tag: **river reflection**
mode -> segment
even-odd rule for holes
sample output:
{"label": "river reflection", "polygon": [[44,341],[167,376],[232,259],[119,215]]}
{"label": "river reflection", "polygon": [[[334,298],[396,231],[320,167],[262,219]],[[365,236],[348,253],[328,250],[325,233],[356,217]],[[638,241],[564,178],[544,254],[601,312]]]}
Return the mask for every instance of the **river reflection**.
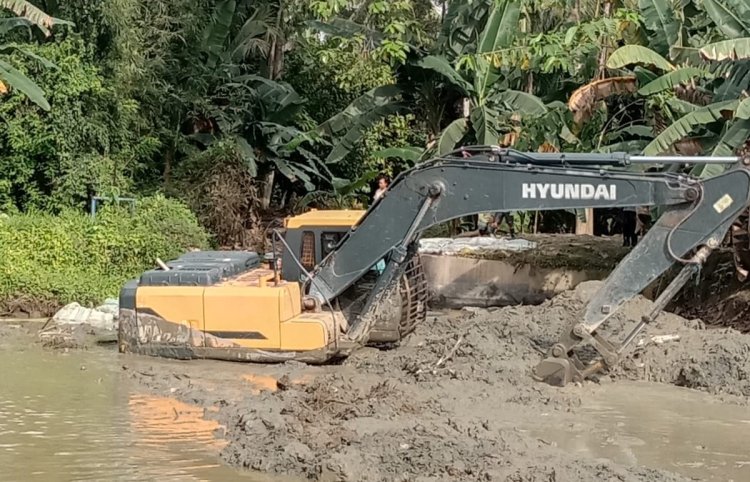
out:
{"label": "river reflection", "polygon": [[22,351],[0,349],[0,481],[137,481],[150,480],[195,481],[260,480],[250,475],[235,471],[221,464],[218,455],[223,442],[214,436],[214,431],[222,429],[217,423],[203,419],[203,410],[168,398],[153,397],[135,391],[122,371],[115,354],[108,349],[63,353],[30,348]]}

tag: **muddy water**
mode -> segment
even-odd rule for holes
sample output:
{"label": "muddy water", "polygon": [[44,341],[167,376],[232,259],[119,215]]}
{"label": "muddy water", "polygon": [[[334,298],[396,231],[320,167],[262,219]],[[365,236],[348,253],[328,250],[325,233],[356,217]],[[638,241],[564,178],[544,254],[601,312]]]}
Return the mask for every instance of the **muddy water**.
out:
{"label": "muddy water", "polygon": [[213,435],[218,425],[203,419],[203,410],[166,398],[147,396],[130,387],[113,350],[95,350],[84,352],[58,353],[31,348],[20,350],[0,349],[0,468],[2,481],[126,481],[155,480],[190,481],[261,480],[237,472],[221,464],[218,457],[219,443]]}
{"label": "muddy water", "polygon": [[627,382],[617,382],[585,395],[579,413],[588,412],[589,420],[574,421],[563,426],[555,424],[543,430],[535,430],[540,438],[554,443],[565,450],[578,455],[597,458],[606,458],[615,462],[630,465],[639,465],[666,470],[702,480],[741,481],[750,480],[750,408],[717,403],[716,399],[697,391],[667,385]]}

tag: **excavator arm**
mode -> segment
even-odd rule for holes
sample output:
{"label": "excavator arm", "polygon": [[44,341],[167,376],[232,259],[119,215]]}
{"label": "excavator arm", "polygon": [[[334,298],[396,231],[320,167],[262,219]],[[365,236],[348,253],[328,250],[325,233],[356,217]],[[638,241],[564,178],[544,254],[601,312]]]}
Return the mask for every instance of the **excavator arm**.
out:
{"label": "excavator arm", "polygon": [[[596,335],[596,329],[625,302],[637,294],[677,262],[687,266],[665,293],[674,295],[713,248],[717,247],[733,222],[750,203],[750,173],[738,157],[635,157],[623,153],[605,154],[541,154],[479,146],[429,161],[405,172],[395,179],[384,197],[372,206],[332,252],[313,271],[308,287],[308,298],[318,305],[330,302],[359,279],[381,260],[386,259],[386,268],[379,277],[359,317],[350,321],[347,337],[357,345],[364,342],[410,258],[415,254],[418,239],[425,229],[458,217],[493,211],[551,210],[640,206],[661,206],[667,210],[642,240],[610,275],[588,305],[582,320],[563,335],[534,373],[534,378],[558,385],[584,378],[598,369],[615,364],[623,348],[637,333],[631,334],[619,349]],[[733,167],[718,176],[703,180],[671,173],[645,173],[628,170],[630,165],[652,163],[733,163]],[[591,343],[603,357],[599,365],[585,366],[571,353],[581,343]],[[666,305],[667,300],[657,300],[657,306]],[[638,331],[650,321],[646,319],[639,325]]]}

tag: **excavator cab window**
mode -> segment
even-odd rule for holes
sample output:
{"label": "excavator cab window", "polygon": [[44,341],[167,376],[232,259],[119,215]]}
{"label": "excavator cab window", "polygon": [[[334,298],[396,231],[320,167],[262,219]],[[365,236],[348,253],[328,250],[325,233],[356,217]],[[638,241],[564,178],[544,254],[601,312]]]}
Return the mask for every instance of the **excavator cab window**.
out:
{"label": "excavator cab window", "polygon": [[321,234],[321,240],[322,258],[325,258],[329,253],[333,251],[338,244],[342,237],[343,233],[337,232],[325,232]]}
{"label": "excavator cab window", "polygon": [[310,270],[314,268],[316,264],[315,253],[315,234],[311,231],[303,231],[300,255],[300,261],[302,265],[306,270]]}

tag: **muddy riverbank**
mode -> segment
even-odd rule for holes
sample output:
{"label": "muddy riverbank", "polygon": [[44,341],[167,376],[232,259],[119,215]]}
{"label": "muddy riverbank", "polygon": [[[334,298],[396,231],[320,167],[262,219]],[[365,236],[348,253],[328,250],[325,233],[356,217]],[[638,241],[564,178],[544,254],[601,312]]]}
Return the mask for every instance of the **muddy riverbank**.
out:
{"label": "muddy riverbank", "polygon": [[[634,352],[616,372],[580,386],[556,388],[531,381],[529,372],[594,290],[598,282],[587,282],[540,305],[434,314],[399,348],[387,351],[364,349],[337,366],[310,367],[294,363],[265,366],[206,362],[159,362],[140,357],[122,357],[126,374],[154,394],[165,394],[201,407],[224,427],[222,434],[228,442],[221,455],[231,465],[265,473],[290,475],[309,480],[514,480],[637,480],[658,481],[685,480],[702,475],[686,466],[615,462],[583,455],[562,443],[568,432],[587,432],[595,427],[587,403],[635,380],[646,381],[646,387],[671,385],[702,391],[711,406],[745,410],[750,394],[750,337],[728,329],[705,329],[702,323],[667,314],[660,316]],[[607,326],[613,334],[621,334],[650,307],[650,301],[638,297],[621,310]],[[679,339],[662,343],[653,335],[676,335]],[[736,472],[719,472],[719,480],[730,480]],[[620,437],[615,426],[610,438]],[[654,442],[657,452],[662,440]]]}

